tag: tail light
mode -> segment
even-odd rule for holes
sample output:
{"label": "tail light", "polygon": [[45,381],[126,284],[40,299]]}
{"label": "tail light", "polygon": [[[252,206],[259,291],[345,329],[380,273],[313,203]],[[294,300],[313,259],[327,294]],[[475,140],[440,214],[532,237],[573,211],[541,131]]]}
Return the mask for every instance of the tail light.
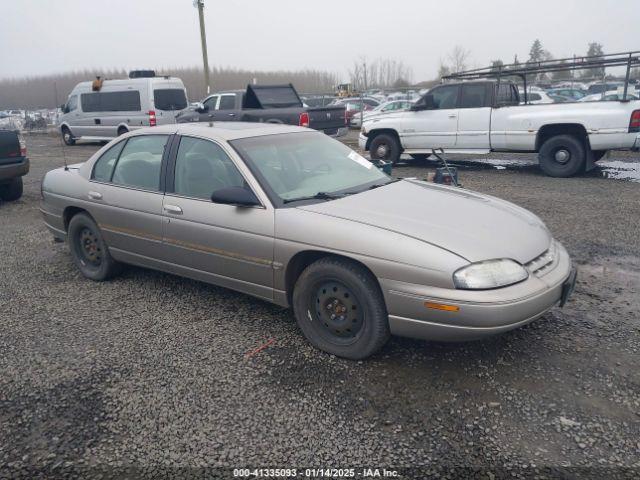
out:
{"label": "tail light", "polygon": [[304,112],[300,114],[299,119],[299,125],[303,127],[309,127],[310,123],[309,114],[308,112]]}
{"label": "tail light", "polygon": [[152,110],[148,112],[149,120],[149,126],[156,126],[157,124],[156,116],[156,112]]}
{"label": "tail light", "polygon": [[629,129],[629,133],[640,132],[640,110],[635,110],[632,114],[630,120]]}
{"label": "tail light", "polygon": [[27,156],[27,152],[26,143],[23,136],[21,135],[19,136],[20,152],[20,156],[25,157]]}

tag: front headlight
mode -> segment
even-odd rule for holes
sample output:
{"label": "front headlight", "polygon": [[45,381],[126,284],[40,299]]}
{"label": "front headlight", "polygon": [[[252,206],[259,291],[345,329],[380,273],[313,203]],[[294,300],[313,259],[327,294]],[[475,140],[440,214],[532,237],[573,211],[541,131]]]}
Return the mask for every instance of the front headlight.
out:
{"label": "front headlight", "polygon": [[528,272],[521,264],[509,259],[499,259],[474,263],[458,270],[454,273],[453,278],[455,288],[471,290],[491,289],[511,285],[522,281],[528,278]]}

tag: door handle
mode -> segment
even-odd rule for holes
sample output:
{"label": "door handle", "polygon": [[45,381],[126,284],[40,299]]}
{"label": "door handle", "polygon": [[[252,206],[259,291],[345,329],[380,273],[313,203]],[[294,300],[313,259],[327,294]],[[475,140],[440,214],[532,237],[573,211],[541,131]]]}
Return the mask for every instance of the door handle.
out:
{"label": "door handle", "polygon": [[452,118],[457,118],[457,115],[455,114],[449,114],[448,117],[454,119]]}
{"label": "door handle", "polygon": [[164,205],[163,207],[164,211],[171,214],[175,214],[179,215],[183,213],[183,211],[181,207],[173,205]]}
{"label": "door handle", "polygon": [[98,192],[93,191],[89,191],[88,194],[87,193],[89,199],[97,200],[101,200],[102,198],[102,194]]}
{"label": "door handle", "polygon": [[228,116],[233,117],[237,116],[236,115],[235,113],[229,113]]}
{"label": "door handle", "polygon": [[210,118],[214,117],[214,114],[208,114],[209,119]]}

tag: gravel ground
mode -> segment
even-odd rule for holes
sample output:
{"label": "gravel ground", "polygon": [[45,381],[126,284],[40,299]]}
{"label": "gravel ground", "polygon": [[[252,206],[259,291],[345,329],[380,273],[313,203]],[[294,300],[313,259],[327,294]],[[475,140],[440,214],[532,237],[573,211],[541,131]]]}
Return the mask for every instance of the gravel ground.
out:
{"label": "gravel ground", "polygon": [[[67,247],[54,242],[42,224],[38,210],[40,180],[45,172],[63,164],[59,140],[44,135],[27,138],[32,170],[26,178],[25,197],[0,209],[0,477],[165,477],[200,475],[229,478],[233,467],[394,467],[406,478],[639,478],[640,470],[640,183],[603,178],[602,169],[580,178],[554,179],[543,176],[535,166],[497,168],[476,162],[461,164],[460,179],[466,188],[506,198],[535,212],[567,247],[580,269],[576,292],[564,310],[556,309],[525,328],[483,341],[464,344],[443,344],[395,338],[372,360],[352,363],[312,349],[299,333],[291,312],[231,291],[161,273],[132,267],[109,283],[93,283],[82,278],[72,264]],[[82,145],[65,149],[69,163],[85,160],[99,145]],[[435,162],[396,167],[395,175],[423,177]],[[630,154],[610,159],[634,168],[640,159]],[[267,342],[273,342],[250,358],[247,354]],[[424,205],[425,215],[443,215]]]}

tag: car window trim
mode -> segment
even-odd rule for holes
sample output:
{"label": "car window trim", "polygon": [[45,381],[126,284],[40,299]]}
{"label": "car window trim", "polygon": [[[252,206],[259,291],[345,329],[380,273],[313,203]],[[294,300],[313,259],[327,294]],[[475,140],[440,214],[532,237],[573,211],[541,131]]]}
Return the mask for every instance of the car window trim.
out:
{"label": "car window trim", "polygon": [[[210,138],[191,134],[176,134],[167,164],[165,191],[164,192],[166,196],[196,200],[207,203],[214,204],[210,199],[206,199],[184,195],[179,193],[175,192],[175,170],[177,159],[177,154],[181,140],[185,137],[192,138],[204,141],[208,141],[220,147],[230,160],[251,191],[261,204],[250,207],[257,208],[266,209],[266,207],[247,178],[237,164],[228,150],[220,143]],[[259,185],[262,186],[258,180]]]}
{"label": "car window trim", "polygon": [[[109,185],[120,188],[125,188],[139,191],[163,194],[164,196],[166,189],[166,165],[168,158],[169,151],[172,147],[176,134],[158,133],[150,133],[142,135],[134,135],[116,143],[101,155],[93,164],[89,182],[98,184]],[[127,144],[130,139],[145,136],[150,136],[153,135],[159,135],[168,136],[167,143],[165,147],[161,161],[159,188],[156,191],[128,185],[115,184],[112,180],[121,155]],[[100,181],[93,178],[96,165],[102,156],[109,150],[120,143],[124,143],[115,162],[108,182],[104,181]]]}

